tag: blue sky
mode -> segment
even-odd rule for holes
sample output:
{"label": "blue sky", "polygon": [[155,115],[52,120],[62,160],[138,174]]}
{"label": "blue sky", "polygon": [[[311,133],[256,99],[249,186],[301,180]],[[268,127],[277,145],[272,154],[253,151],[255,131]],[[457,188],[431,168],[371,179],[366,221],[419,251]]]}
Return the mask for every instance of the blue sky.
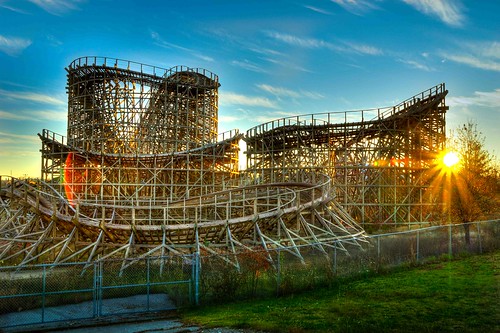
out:
{"label": "blue sky", "polygon": [[178,65],[204,68],[218,74],[221,85],[219,92],[219,132],[237,128],[244,131],[260,123],[285,116],[333,111],[353,110],[389,106],[442,82],[446,83],[449,92],[447,103],[450,107],[447,117],[447,132],[470,120],[476,122],[486,138],[486,149],[498,156],[500,148],[500,4],[498,0],[355,0],[230,1],[95,0],[0,0],[0,174],[40,176],[40,142],[36,134],[46,128],[66,136],[67,95],[65,69],[73,59],[85,56],[103,56],[135,61],[166,68]]}

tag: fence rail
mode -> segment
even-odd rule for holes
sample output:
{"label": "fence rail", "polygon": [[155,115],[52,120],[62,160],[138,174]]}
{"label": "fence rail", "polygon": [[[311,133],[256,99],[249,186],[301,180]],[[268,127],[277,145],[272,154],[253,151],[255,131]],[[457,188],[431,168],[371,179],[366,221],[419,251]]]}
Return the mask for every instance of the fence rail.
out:
{"label": "fence rail", "polygon": [[273,251],[244,251],[235,256],[238,268],[234,268],[234,254],[230,260],[207,253],[138,259],[131,259],[129,263],[107,259],[89,263],[73,263],[54,265],[35,265],[26,267],[6,266],[0,268],[0,329],[28,325],[37,325],[59,321],[84,321],[109,316],[149,313],[173,309],[184,306],[228,301],[256,297],[270,297],[327,285],[342,276],[349,276],[410,263],[416,263],[443,256],[457,256],[463,253],[476,254],[494,251],[500,249],[500,219],[465,224],[440,226],[369,236],[368,245],[361,247],[355,241],[347,252],[345,242],[333,242],[329,244],[312,244],[298,253],[292,248]]}

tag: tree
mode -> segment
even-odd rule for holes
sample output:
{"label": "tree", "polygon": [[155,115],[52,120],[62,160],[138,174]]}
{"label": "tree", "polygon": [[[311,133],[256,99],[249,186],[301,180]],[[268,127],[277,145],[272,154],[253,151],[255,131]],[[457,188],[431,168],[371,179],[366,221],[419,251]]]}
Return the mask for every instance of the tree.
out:
{"label": "tree", "polygon": [[[452,144],[459,156],[460,164],[456,170],[451,173],[451,192],[450,213],[454,219],[462,223],[472,222],[484,217],[498,209],[499,178],[494,156],[487,151],[484,146],[484,136],[478,129],[474,122],[470,121],[457,129],[456,137],[452,139]],[[470,232],[468,224],[464,224],[466,245],[470,245]]]}

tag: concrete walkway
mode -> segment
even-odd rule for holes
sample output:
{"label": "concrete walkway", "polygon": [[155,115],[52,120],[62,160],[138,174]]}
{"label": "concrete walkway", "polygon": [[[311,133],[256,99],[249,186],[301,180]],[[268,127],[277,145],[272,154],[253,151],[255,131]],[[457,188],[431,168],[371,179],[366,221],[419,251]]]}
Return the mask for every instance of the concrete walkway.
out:
{"label": "concrete walkway", "polygon": [[28,310],[0,315],[0,332],[9,333],[29,332],[92,333],[102,332],[111,333],[188,333],[192,332],[215,333],[251,333],[251,330],[221,328],[205,329],[195,326],[184,325],[178,318],[175,306],[166,294],[151,294],[149,295],[137,295],[129,297],[109,299],[102,300],[100,311],[101,315],[97,319],[94,315],[96,310],[94,302],[90,301],[77,304],[64,305],[39,309]]}
{"label": "concrete walkway", "polygon": [[139,322],[105,325],[89,327],[75,328],[62,328],[55,331],[50,329],[49,332],[70,333],[96,333],[100,332],[113,333],[145,333],[143,332],[152,333],[156,332],[169,333],[175,333],[202,332],[201,328],[194,326],[185,326],[178,320],[173,319],[171,320],[166,319],[162,320],[154,320]]}
{"label": "concrete walkway", "polygon": [[[73,304],[49,307],[9,313],[0,315],[0,332],[22,332],[26,331],[55,329],[67,326],[96,325],[114,324],[125,321],[134,320],[146,320],[149,318],[155,318],[159,315],[164,314],[163,318],[172,317],[172,313],[175,313],[176,307],[166,294],[152,294],[148,295],[137,295],[128,297],[108,299],[104,299],[99,303],[91,301]],[[94,313],[99,313],[99,316],[95,316]],[[101,309],[96,309],[97,305]]]}

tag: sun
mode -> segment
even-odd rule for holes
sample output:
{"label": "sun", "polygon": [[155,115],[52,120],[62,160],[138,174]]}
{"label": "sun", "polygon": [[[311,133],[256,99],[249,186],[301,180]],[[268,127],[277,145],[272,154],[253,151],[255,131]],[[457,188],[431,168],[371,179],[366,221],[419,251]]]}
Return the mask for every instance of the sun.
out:
{"label": "sun", "polygon": [[459,158],[457,154],[455,152],[451,151],[450,150],[443,158],[443,163],[449,168],[450,168],[459,162]]}

